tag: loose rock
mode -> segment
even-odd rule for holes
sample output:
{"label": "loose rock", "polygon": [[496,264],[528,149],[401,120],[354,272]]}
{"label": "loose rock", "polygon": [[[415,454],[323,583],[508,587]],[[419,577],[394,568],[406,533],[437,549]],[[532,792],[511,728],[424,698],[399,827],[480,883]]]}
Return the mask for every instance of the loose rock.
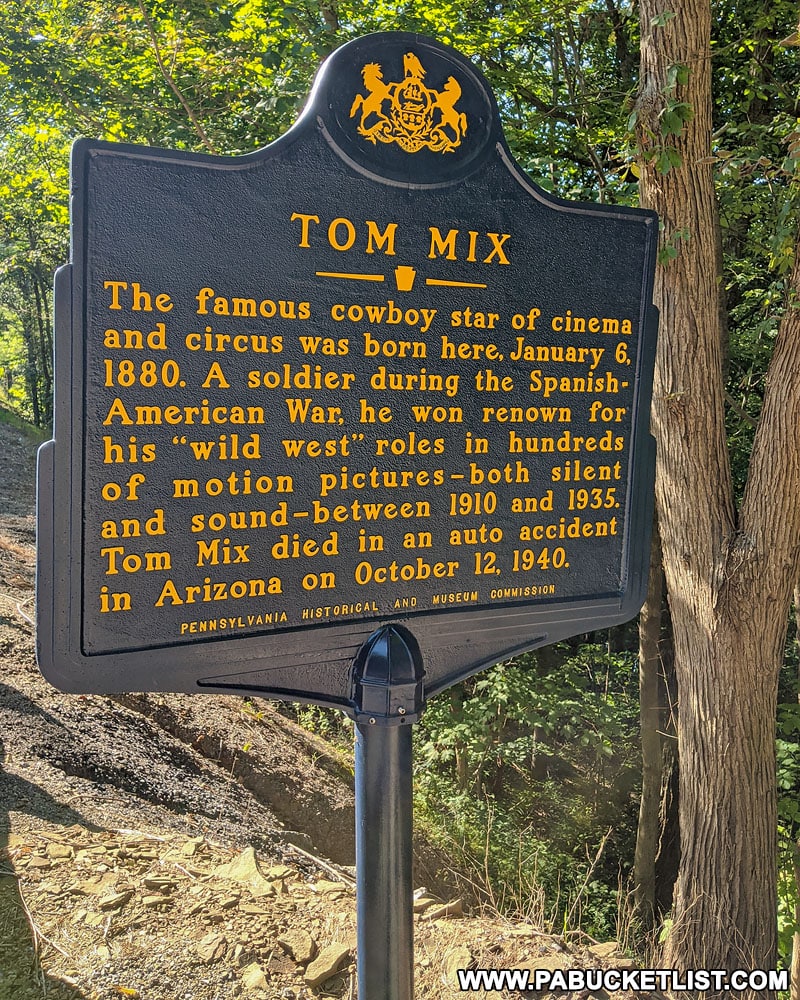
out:
{"label": "loose rock", "polygon": [[261,874],[253,847],[248,847],[236,858],[226,865],[220,866],[215,873],[218,877],[244,883],[256,898],[275,895],[275,887]]}
{"label": "loose rock", "polygon": [[267,989],[268,983],[263,970],[256,961],[246,967],[243,971],[242,976],[242,982],[244,987],[249,990]]}
{"label": "loose rock", "polygon": [[619,951],[619,945],[615,942],[607,942],[589,946],[588,951],[597,957],[602,958],[608,958],[614,955]]}
{"label": "loose rock", "polygon": [[199,957],[206,964],[212,964],[221,960],[226,954],[228,942],[223,934],[213,932],[204,937],[197,945],[197,952]]}
{"label": "loose rock", "polygon": [[424,919],[431,921],[447,917],[459,917],[463,916],[463,903],[461,899],[457,899],[440,906],[427,910],[424,914]]}
{"label": "loose rock", "polygon": [[306,984],[313,988],[320,986],[335,974],[350,956],[350,949],[346,945],[338,944],[333,944],[326,947],[312,963],[307,968],[304,977]]}
{"label": "loose rock", "polygon": [[458,983],[457,971],[467,969],[473,964],[474,960],[473,956],[469,948],[464,945],[460,945],[451,950],[447,955],[445,961],[445,970],[447,981],[451,983]]}
{"label": "loose rock", "polygon": [[312,936],[302,929],[296,929],[285,934],[278,938],[278,943],[292,958],[298,965],[306,965],[312,960],[317,951],[317,945]]}
{"label": "loose rock", "polygon": [[121,907],[134,895],[133,890],[127,890],[115,893],[100,899],[97,905],[102,911],[110,911]]}

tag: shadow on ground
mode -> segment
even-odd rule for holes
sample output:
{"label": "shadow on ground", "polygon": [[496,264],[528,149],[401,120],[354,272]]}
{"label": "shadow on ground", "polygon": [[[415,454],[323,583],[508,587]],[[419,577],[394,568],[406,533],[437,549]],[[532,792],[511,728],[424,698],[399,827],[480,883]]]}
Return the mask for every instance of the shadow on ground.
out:
{"label": "shadow on ground", "polygon": [[55,799],[39,786],[17,775],[9,774],[5,767],[5,748],[0,733],[0,1000],[80,1000],[86,1000],[86,995],[68,983],[47,975],[42,967],[40,959],[52,946],[42,937],[42,933],[30,919],[9,848],[11,833],[11,811],[27,813],[65,827],[77,824],[94,829],[81,814]]}

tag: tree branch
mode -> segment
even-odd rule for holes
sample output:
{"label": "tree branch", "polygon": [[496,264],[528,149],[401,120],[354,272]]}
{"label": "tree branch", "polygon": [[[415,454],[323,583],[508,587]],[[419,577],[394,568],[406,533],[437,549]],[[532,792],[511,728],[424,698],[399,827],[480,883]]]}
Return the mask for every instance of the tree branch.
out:
{"label": "tree branch", "polygon": [[156,60],[163,77],[178,99],[190,120],[198,136],[205,147],[214,155],[218,152],[206,133],[202,125],[175,81],[171,73],[164,62],[156,33],[152,21],[146,11],[142,0],[138,0],[138,6],[148,30]]}
{"label": "tree branch", "polygon": [[[548,119],[556,119],[577,128],[578,120],[574,115],[569,114],[560,108],[541,99],[529,88],[519,82],[514,82],[513,87],[514,93],[525,100]],[[483,58],[487,65],[497,71],[505,72],[505,67],[497,60],[485,54]]]}

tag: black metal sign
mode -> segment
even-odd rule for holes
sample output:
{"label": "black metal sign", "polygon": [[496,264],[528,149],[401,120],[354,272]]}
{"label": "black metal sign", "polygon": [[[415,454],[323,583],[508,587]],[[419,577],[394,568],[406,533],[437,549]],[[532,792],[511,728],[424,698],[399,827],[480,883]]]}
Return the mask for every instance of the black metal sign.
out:
{"label": "black metal sign", "polygon": [[492,94],[472,64],[457,53],[420,36],[389,32],[358,39],[334,53],[321,71],[306,111],[291,132],[256,154],[229,158],[89,141],[75,143],[72,165],[73,262],[58,273],[56,288],[56,412],[54,440],[41,449],[39,470],[39,656],[45,675],[66,690],[243,690],[351,707],[352,659],[369,635],[385,623],[405,624],[420,648],[427,695],[513,652],[628,619],[641,605],[648,556],[653,460],[648,414],[656,325],[651,299],[658,220],[647,211],[563,202],[540,191],[510,158]]}

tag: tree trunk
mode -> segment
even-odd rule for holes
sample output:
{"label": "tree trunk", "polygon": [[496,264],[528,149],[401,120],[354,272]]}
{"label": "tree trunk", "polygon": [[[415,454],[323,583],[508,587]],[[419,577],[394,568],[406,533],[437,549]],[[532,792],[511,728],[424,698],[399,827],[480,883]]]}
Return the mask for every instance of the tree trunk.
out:
{"label": "tree trunk", "polygon": [[33,422],[36,427],[42,427],[43,425],[40,402],[37,359],[34,337],[27,311],[22,318],[22,332],[26,350],[25,378],[31,405]]}
{"label": "tree trunk", "polygon": [[647,597],[639,617],[640,648],[639,653],[640,729],[642,760],[642,786],[634,862],[634,915],[641,930],[649,934],[654,924],[656,891],[655,865],[660,833],[661,775],[661,706],[659,694],[659,645],[661,633],[661,615],[663,596],[663,576],[660,540],[655,522],[651,544],[651,557]]}
{"label": "tree trunk", "polygon": [[47,296],[43,296],[36,272],[32,271],[29,280],[34,302],[35,308],[39,362],[39,368],[41,375],[42,419],[44,424],[49,424],[52,419],[52,398],[53,394],[52,373],[52,344],[49,334],[49,326],[45,306]]}
{"label": "tree trunk", "polygon": [[639,657],[640,721],[642,756],[642,787],[634,864],[634,915],[640,931],[648,936],[671,906],[679,853],[677,833],[677,803],[674,669],[670,617],[664,602],[665,592],[660,533],[654,519],[647,600],[639,616],[640,648]]}
{"label": "tree trunk", "polygon": [[673,730],[662,743],[662,778],[660,820],[660,841],[656,859],[655,882],[656,893],[655,898],[656,913],[662,917],[671,911],[680,858],[680,842],[678,817],[679,789],[677,738]]}
{"label": "tree trunk", "polygon": [[[776,343],[742,506],[735,510],[724,426],[723,335],[717,208],[711,171],[710,0],[641,0],[642,64],[637,126],[642,153],[642,203],[658,212],[663,224],[662,262],[657,271],[655,298],[661,317],[651,422],[658,448],[656,499],[673,627],[679,700],[678,724],[681,855],[672,928],[666,946],[665,965],[681,969],[774,968],[776,953],[776,800],[774,728],[778,681],[800,535],[800,455],[795,431],[800,423],[800,313],[794,304],[800,291],[800,252],[791,280],[793,295]],[[685,101],[693,113],[678,136],[662,134],[667,101]],[[770,992],[743,992],[741,996],[770,1000]]]}
{"label": "tree trunk", "polygon": [[[800,904],[800,839],[796,839],[793,846],[793,872],[795,888],[795,897],[794,918],[796,930],[793,935],[790,968],[790,1000],[800,1000],[800,928]],[[800,585],[795,585],[793,597],[795,620],[795,642],[800,654]],[[798,701],[800,701],[800,656],[798,662]]]}

